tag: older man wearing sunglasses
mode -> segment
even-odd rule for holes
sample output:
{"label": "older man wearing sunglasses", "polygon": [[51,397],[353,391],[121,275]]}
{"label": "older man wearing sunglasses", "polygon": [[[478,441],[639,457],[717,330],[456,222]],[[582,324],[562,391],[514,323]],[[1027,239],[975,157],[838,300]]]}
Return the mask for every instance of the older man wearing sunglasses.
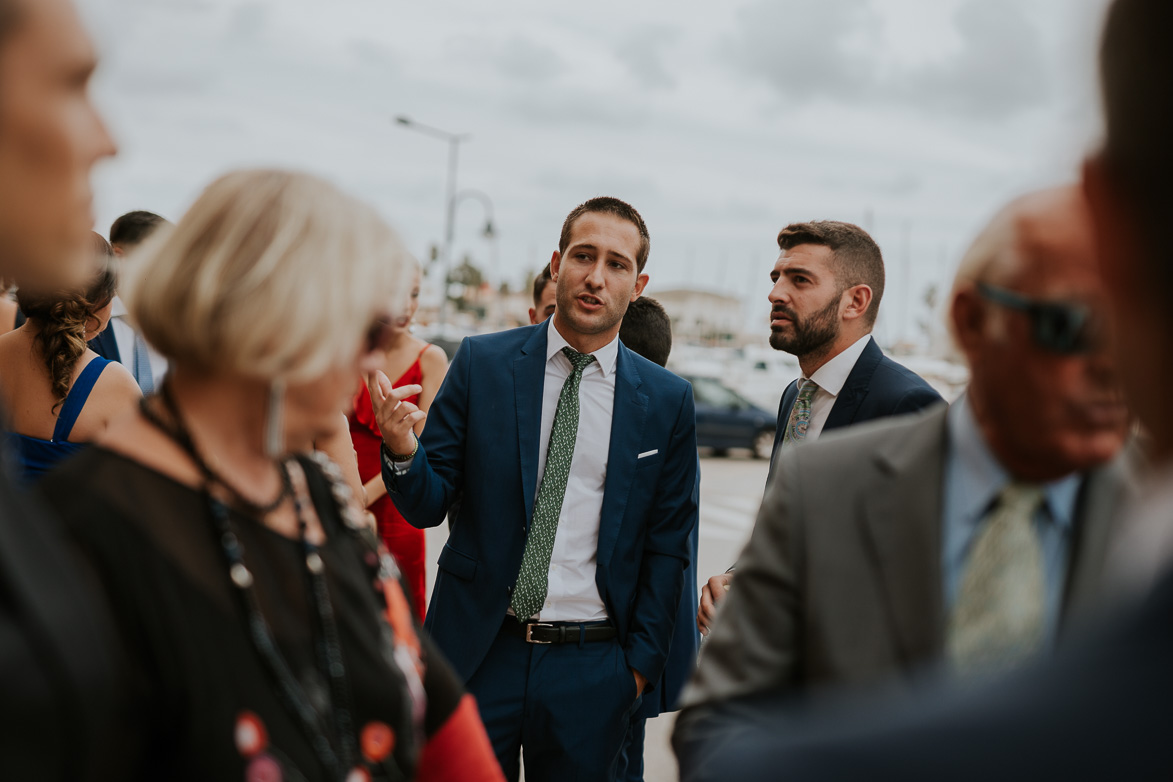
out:
{"label": "older man wearing sunglasses", "polygon": [[1112,513],[1130,484],[1120,454],[1129,425],[1101,328],[1101,291],[1085,206],[1076,188],[1060,188],[1026,196],[1007,207],[980,236],[964,259],[953,290],[950,327],[973,373],[968,391],[950,408],[941,407],[923,415],[868,425],[812,443],[781,457],[738,571],[738,585],[727,598],[686,699],[675,737],[683,766],[691,764],[723,720],[723,701],[777,688],[798,693],[826,685],[900,683],[917,669],[938,662],[963,675],[996,671],[1052,646],[1097,596]]}

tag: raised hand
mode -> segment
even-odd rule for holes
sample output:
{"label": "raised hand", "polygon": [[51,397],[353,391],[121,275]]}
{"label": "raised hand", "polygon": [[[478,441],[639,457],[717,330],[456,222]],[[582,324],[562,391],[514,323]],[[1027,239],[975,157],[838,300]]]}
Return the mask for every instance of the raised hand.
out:
{"label": "raised hand", "polygon": [[421,392],[421,386],[413,384],[394,388],[392,383],[384,372],[377,370],[367,377],[367,384],[375,414],[377,424],[387,447],[393,454],[408,455],[414,451],[416,442],[413,428],[416,424],[425,420],[426,414],[415,405],[402,400]]}
{"label": "raised hand", "polygon": [[697,618],[698,628],[702,634],[707,636],[716,615],[717,605],[725,596],[732,582],[732,573],[724,573],[710,578],[702,590]]}

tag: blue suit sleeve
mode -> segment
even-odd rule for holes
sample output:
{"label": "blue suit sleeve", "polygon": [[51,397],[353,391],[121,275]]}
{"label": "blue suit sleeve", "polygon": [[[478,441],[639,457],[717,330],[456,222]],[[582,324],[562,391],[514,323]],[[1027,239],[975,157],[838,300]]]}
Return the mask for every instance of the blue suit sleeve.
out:
{"label": "blue suit sleeve", "polygon": [[625,645],[627,664],[648,678],[650,690],[660,681],[669,653],[683,590],[695,585],[684,585],[684,572],[691,555],[690,537],[698,521],[699,464],[697,459],[695,414],[691,385],[684,393],[665,463],[655,490],[653,509],[648,521],[634,609]]}
{"label": "blue suit sleeve", "polygon": [[932,388],[926,385],[914,387],[902,396],[892,410],[892,415],[916,412],[942,402],[942,397]]}
{"label": "blue suit sleeve", "polygon": [[419,448],[409,470],[399,475],[383,460],[382,477],[394,504],[406,521],[416,528],[431,528],[442,523],[450,507],[459,495],[463,479],[468,421],[468,390],[471,371],[471,344],[466,338],[458,350],[428,413]]}

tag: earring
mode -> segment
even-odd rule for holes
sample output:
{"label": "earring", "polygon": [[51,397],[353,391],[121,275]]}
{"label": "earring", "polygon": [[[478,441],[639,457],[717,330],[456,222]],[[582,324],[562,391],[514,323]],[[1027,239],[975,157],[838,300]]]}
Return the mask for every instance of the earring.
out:
{"label": "earring", "polygon": [[264,448],[267,456],[274,459],[283,456],[285,451],[284,420],[285,380],[277,379],[271,382],[264,433]]}

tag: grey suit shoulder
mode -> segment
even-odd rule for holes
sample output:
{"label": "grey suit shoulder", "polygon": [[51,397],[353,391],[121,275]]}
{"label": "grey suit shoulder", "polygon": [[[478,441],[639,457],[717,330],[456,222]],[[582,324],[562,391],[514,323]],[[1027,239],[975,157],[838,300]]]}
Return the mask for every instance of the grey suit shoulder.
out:
{"label": "grey suit shoulder", "polygon": [[[944,637],[940,520],[948,439],[946,406],[940,405],[921,415],[882,419],[835,432],[780,453],[749,544],[741,559],[733,587],[723,604],[697,673],[684,698],[687,707],[778,687],[802,690],[833,684],[872,684],[908,676],[939,657]],[[1064,633],[1070,616],[1094,603],[1101,588],[1104,556],[1116,509],[1129,489],[1129,471],[1121,459],[1089,473],[1081,491],[1063,621]]]}

